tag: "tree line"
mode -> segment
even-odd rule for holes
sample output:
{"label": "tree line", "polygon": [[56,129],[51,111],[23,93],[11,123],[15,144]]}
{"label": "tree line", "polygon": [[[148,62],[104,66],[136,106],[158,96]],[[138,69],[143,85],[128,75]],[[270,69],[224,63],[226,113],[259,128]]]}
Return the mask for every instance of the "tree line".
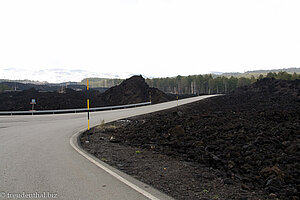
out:
{"label": "tree line", "polygon": [[4,84],[0,83],[0,93],[6,90],[10,90],[11,88]]}
{"label": "tree line", "polygon": [[300,74],[295,73],[291,74],[286,72],[270,72],[265,75],[253,76],[249,77],[236,77],[232,76],[228,77],[224,76],[218,76],[210,74],[202,75],[182,76],[162,78],[145,79],[149,86],[157,88],[167,93],[192,94],[198,95],[199,94],[209,94],[226,93],[230,93],[238,87],[249,85],[255,82],[259,79],[268,78],[272,78],[286,80],[291,80],[300,79]]}
{"label": "tree line", "polygon": [[109,88],[115,86],[119,84],[124,80],[122,79],[117,79],[101,78],[87,78],[83,79],[80,83],[80,84],[85,85],[86,85],[87,79],[89,80],[89,84],[91,88]]}

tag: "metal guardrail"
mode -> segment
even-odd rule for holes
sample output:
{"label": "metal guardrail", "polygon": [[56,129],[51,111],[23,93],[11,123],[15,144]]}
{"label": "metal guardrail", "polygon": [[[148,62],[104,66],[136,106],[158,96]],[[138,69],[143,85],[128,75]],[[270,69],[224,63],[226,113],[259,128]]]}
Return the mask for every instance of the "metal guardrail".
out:
{"label": "metal guardrail", "polygon": [[[0,111],[0,115],[30,115],[49,114],[70,113],[77,113],[82,112],[86,112],[89,110],[86,108],[81,108],[79,109],[70,109],[52,110],[43,110],[25,111]],[[89,111],[92,112],[98,111],[111,110],[125,108],[129,108],[142,106],[149,105],[152,103],[150,102],[143,102],[145,103],[132,104],[113,106],[100,107],[94,108],[90,108]]]}

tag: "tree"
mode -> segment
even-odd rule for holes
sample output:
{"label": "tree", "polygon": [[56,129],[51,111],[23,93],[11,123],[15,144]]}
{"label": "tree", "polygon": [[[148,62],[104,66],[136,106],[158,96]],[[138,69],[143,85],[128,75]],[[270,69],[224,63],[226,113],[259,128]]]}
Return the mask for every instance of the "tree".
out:
{"label": "tree", "polygon": [[277,77],[276,75],[277,79],[286,80],[291,80],[292,76],[293,75],[286,73],[288,72],[278,72]]}
{"label": "tree", "polygon": [[294,72],[291,78],[291,80],[293,80],[300,79],[300,73],[298,76],[298,74]]}
{"label": "tree", "polygon": [[268,78],[276,78],[276,73],[269,72],[266,76]]}
{"label": "tree", "polygon": [[261,73],[258,78],[260,80],[264,78],[264,77]]}
{"label": "tree", "polygon": [[238,79],[237,87],[242,87],[243,86],[250,85],[251,84],[251,80],[244,77],[242,77]]}

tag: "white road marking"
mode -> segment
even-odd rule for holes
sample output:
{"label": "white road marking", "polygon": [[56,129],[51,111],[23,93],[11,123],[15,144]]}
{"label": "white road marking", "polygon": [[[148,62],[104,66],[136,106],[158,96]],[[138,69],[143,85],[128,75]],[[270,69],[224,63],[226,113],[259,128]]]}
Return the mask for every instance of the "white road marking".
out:
{"label": "white road marking", "polygon": [[108,168],[99,163],[98,161],[91,157],[83,151],[77,147],[74,143],[74,140],[77,141],[77,136],[80,134],[76,133],[70,139],[70,145],[80,154],[91,162],[111,175],[117,179],[130,187],[143,195],[148,198],[152,200],[160,200],[154,196],[136,185],[122,177]]}

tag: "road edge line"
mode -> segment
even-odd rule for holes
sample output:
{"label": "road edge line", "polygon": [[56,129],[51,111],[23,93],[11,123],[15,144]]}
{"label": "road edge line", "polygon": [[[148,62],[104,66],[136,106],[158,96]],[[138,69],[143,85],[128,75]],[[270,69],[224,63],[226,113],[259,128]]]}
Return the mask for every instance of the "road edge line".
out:
{"label": "road edge line", "polygon": [[[124,178],[115,172],[103,165],[98,161],[92,157],[82,149],[79,146],[78,140],[79,142],[79,136],[84,132],[83,131],[73,134],[70,139],[70,144],[78,153],[97,166],[102,169],[115,178],[133,189],[146,197],[152,200],[161,200],[148,192],[144,190],[135,184]],[[75,143],[73,142],[76,141]]]}

